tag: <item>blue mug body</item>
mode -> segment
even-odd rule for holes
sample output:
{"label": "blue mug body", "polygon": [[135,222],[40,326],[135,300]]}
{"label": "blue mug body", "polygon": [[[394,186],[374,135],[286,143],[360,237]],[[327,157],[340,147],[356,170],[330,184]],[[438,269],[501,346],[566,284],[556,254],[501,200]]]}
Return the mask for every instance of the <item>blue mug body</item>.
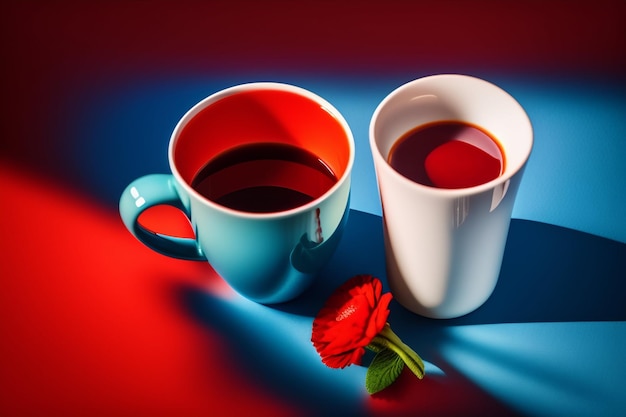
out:
{"label": "blue mug body", "polygon": [[[150,248],[162,254],[181,259],[208,261],[216,272],[236,291],[247,298],[260,303],[271,304],[292,300],[304,292],[335,251],[348,217],[351,173],[354,157],[354,141],[347,122],[332,105],[320,97],[302,88],[280,83],[249,83],[225,89],[204,99],[185,114],[172,133],[168,152],[171,174],[150,174],[132,181],[121,195],[119,209],[124,224],[137,239]],[[259,213],[236,210],[212,201],[192,187],[193,178],[212,157],[235,147],[256,142],[278,142],[300,147],[318,156],[336,175],[337,182],[319,197],[303,205],[283,211]],[[163,204],[173,206],[183,211],[188,218],[196,238],[183,238],[166,235],[146,228],[138,221],[140,215],[148,208]]]}

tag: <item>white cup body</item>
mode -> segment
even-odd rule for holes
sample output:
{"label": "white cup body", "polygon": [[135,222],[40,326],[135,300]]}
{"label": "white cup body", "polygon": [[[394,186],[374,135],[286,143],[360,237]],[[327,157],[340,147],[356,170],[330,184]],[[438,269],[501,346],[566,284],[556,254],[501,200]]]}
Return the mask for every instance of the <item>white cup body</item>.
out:
{"label": "white cup body", "polygon": [[[464,315],[476,309],[488,299],[497,283],[514,202],[526,162],[532,149],[533,135],[529,118],[516,100],[500,88],[483,80],[463,75],[446,74],[426,77],[408,83],[391,92],[380,104],[375,111],[370,124],[370,144],[374,162],[382,206],[388,282],[395,298],[408,309],[421,315],[434,318],[451,318]],[[389,152],[396,141],[409,131],[419,126],[437,121],[459,121],[477,125],[492,135],[502,146],[505,156],[505,167],[503,173],[492,181],[473,187],[458,189],[443,189],[426,186],[412,181],[395,170],[388,163]]]}

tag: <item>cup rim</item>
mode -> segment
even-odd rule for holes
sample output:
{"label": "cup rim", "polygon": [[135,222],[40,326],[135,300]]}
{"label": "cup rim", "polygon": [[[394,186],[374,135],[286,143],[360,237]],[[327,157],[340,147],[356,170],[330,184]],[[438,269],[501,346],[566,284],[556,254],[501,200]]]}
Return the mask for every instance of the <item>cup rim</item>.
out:
{"label": "cup rim", "polygon": [[[204,98],[189,109],[178,121],[171,135],[168,147],[168,160],[171,172],[177,183],[181,185],[188,194],[205,205],[227,214],[243,218],[256,219],[274,219],[290,217],[310,210],[317,207],[322,201],[326,200],[346,183],[350,179],[355,157],[355,146],[353,134],[345,118],[330,102],[318,95],[304,88],[285,83],[266,81],[243,83],[222,89]],[[174,152],[181,132],[188,122],[209,105],[223,98],[236,94],[254,90],[260,90],[283,91],[302,96],[316,102],[338,122],[345,133],[349,150],[348,160],[344,172],[334,185],[323,194],[315,199],[303,205],[287,210],[272,212],[255,213],[233,209],[214,202],[198,193],[182,176],[174,162]]]}
{"label": "cup rim", "polygon": [[[412,189],[442,197],[458,198],[473,195],[492,190],[508,181],[522,170],[529,158],[533,148],[534,136],[532,124],[528,115],[519,102],[509,93],[497,85],[477,77],[461,74],[437,74],[423,77],[404,83],[389,93],[377,106],[371,118],[369,128],[369,137],[370,147],[373,157],[377,161],[375,165],[377,169],[383,169],[397,181]],[[446,79],[462,79],[484,85],[490,88],[499,90],[504,96],[511,100],[511,104],[517,108],[523,122],[527,127],[530,134],[529,143],[519,163],[509,169],[507,169],[499,176],[490,181],[475,186],[462,188],[439,188],[421,184],[410,179],[400,173],[390,165],[386,158],[382,155],[375,137],[375,128],[380,114],[389,102],[393,100],[397,95],[417,85],[435,80],[440,81]]]}

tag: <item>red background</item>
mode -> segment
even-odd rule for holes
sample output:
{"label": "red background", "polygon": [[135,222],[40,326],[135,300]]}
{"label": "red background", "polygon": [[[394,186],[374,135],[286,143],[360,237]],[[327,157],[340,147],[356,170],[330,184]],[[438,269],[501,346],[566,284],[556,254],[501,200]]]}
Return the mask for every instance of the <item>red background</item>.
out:
{"label": "red background", "polygon": [[[226,299],[236,296],[206,265],[174,260],[153,253],[133,240],[120,222],[115,204],[103,203],[96,190],[84,190],[63,161],[76,138],[59,134],[64,123],[72,120],[72,110],[59,105],[65,97],[86,91],[96,92],[137,79],[193,76],[199,74],[263,74],[277,70],[322,77],[326,74],[384,76],[410,72],[489,70],[519,76],[549,74],[583,79],[600,74],[614,78],[626,73],[626,3],[622,1],[573,2],[569,1],[347,1],[343,2],[241,1],[224,2],[156,1],[26,2],[4,1],[0,15],[2,114],[0,137],[0,188],[3,194],[0,216],[0,416],[43,416],[298,415],[306,414],[301,404],[264,387],[240,366],[220,332],[189,320],[181,311],[175,288],[186,285]],[[362,399],[374,415],[400,415],[419,406],[427,414],[501,414],[501,405],[460,377],[446,386],[433,380],[417,386],[410,377],[383,396]],[[169,226],[178,231],[179,222]]]}

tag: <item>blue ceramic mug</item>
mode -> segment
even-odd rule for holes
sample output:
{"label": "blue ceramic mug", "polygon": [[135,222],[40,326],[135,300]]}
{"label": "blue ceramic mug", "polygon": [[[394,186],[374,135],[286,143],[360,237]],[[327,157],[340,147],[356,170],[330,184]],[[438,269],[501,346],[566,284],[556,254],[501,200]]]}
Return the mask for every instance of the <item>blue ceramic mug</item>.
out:
{"label": "blue ceramic mug", "polygon": [[[309,286],[317,273],[327,262],[334,252],[348,217],[351,172],[354,159],[354,140],[347,122],[330,103],[305,89],[280,83],[250,83],[227,88],[208,97],[191,108],[178,123],[171,136],[168,152],[171,174],[155,174],[141,177],[130,183],[121,196],[119,208],[124,225],[142,243],[161,254],[182,259],[208,261],[216,272],[241,295],[260,303],[281,303],[297,297]],[[183,211],[191,223],[196,238],[181,238],[158,233],[143,226],[138,219],[145,210],[156,205],[171,205]],[[321,170],[328,171],[319,179]]]}

